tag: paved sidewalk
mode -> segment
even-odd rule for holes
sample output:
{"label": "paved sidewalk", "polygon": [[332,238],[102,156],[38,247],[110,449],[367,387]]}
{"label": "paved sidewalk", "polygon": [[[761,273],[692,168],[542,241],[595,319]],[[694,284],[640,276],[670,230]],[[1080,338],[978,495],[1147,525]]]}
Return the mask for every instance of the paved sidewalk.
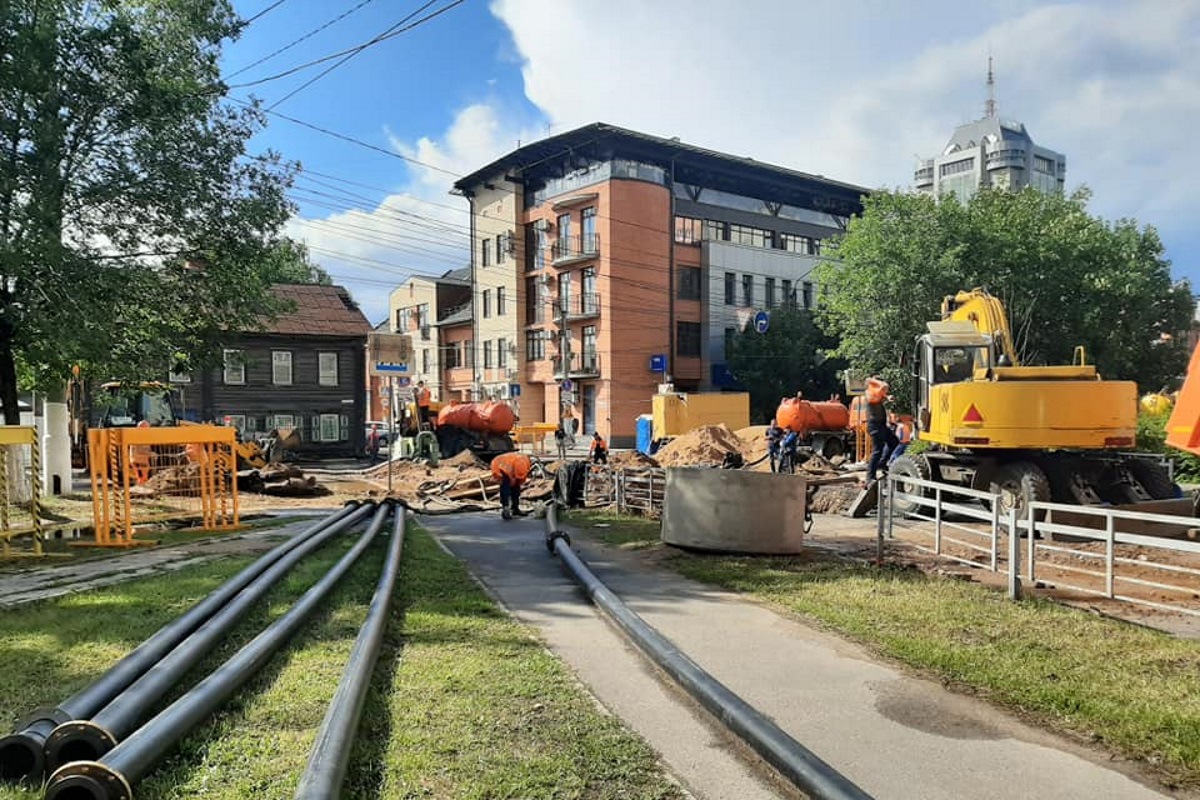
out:
{"label": "paved sidewalk", "polygon": [[[1026,725],[1008,714],[876,661],[861,648],[781,616],[764,607],[647,566],[624,552],[575,542],[592,569],[634,609],[718,679],[879,800],[1005,800],[1018,797],[1141,800],[1171,796],[1137,782],[1104,756]],[[531,519],[502,523],[497,515],[478,514],[421,519],[520,620],[537,628],[551,650],[564,659],[601,702],[647,739],[682,783],[698,798],[740,800],[791,796],[765,781],[724,733],[680,691],[662,685],[647,662],[597,612],[544,548],[542,522]]]}

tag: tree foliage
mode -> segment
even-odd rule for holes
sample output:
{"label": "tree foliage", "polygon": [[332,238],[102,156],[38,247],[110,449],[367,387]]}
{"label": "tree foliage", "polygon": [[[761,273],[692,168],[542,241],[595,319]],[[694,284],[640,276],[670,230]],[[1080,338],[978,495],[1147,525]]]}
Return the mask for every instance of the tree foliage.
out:
{"label": "tree foliage", "polygon": [[750,394],[752,419],[759,424],[765,423],[774,415],[780,400],[802,391],[806,398],[823,400],[840,391],[839,371],[845,362],[827,355],[837,344],[836,340],[822,331],[810,311],[784,307],[772,311],[768,332],[759,335],[750,323],[733,338],[727,358],[729,368],[741,386]]}
{"label": "tree foliage", "polygon": [[1185,342],[1180,334],[1188,329],[1194,311],[1190,285],[1174,282],[1157,232],[1126,218],[1111,224],[1088,213],[1086,190],[1069,197],[1027,189],[1019,193],[983,190],[966,202],[937,202],[925,195],[880,191],[866,199],[863,216],[853,219],[830,260],[818,267],[824,325],[841,340],[837,350],[858,374],[882,373],[905,404],[911,401],[910,367],[903,363],[928,321],[938,319],[942,297],[981,286],[1000,298],[1007,308],[1016,346],[1024,364],[1069,364],[1078,344],[1106,378],[1134,380],[1144,389],[1155,390],[1175,380],[1186,364]]}
{"label": "tree foliage", "polygon": [[292,171],[273,154],[250,157],[245,144],[264,122],[258,108],[227,104],[219,70],[220,43],[237,35],[241,25],[227,0],[10,0],[0,4],[0,327],[0,394],[10,418],[15,414],[16,368],[41,388],[61,385],[75,363],[102,377],[135,378],[161,375],[173,352],[187,352],[200,363],[216,349],[223,330],[246,329],[277,310],[269,287],[282,277],[278,234],[291,209],[284,196]]}

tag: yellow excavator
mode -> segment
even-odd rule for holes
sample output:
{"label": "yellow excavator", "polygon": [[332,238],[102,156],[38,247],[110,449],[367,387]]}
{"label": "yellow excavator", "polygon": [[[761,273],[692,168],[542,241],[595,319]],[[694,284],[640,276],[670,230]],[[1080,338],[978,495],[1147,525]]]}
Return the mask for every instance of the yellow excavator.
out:
{"label": "yellow excavator", "polygon": [[[1025,366],[1020,363],[1003,303],[981,288],[944,297],[940,321],[927,323],[928,332],[918,338],[913,359],[914,394],[919,438],[933,445],[923,453],[898,457],[891,469],[893,475],[916,477],[999,494],[1002,512],[1015,507],[1022,515],[1031,501],[1050,501],[1086,505],[1135,503],[1176,497],[1177,489],[1162,464],[1128,453],[1135,445],[1138,399],[1136,383],[1106,380],[1086,361],[1083,347],[1076,347],[1073,365]],[[914,485],[904,493],[922,494]]]}

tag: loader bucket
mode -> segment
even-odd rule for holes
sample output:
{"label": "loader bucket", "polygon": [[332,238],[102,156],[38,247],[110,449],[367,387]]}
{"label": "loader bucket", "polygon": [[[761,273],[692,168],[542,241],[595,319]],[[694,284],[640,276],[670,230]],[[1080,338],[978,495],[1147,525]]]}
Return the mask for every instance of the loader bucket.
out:
{"label": "loader bucket", "polygon": [[292,427],[278,428],[276,432],[277,438],[276,446],[280,449],[295,449],[301,442],[300,436],[296,428]]}

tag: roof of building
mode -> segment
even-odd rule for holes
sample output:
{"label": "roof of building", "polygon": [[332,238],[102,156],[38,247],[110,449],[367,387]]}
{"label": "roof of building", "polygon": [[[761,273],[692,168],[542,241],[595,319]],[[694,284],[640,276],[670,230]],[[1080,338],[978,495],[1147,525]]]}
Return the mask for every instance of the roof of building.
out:
{"label": "roof of building", "polygon": [[782,201],[811,207],[813,196],[836,199],[856,207],[869,190],[864,187],[684,143],[675,138],[668,139],[597,122],[523,146],[458,180],[454,185],[459,192],[466,192],[499,176],[520,181],[533,179],[560,169],[564,157],[594,158],[627,157],[665,165],[672,164],[676,181],[732,191],[744,190],[750,185],[781,196]]}
{"label": "roof of building", "polygon": [[391,322],[390,318],[386,318],[372,328],[372,332],[377,332],[386,333],[391,331]]}
{"label": "roof of building", "polygon": [[470,301],[450,310],[443,318],[437,321],[438,326],[445,327],[464,323],[472,320],[472,307]]}
{"label": "roof of building", "polygon": [[441,280],[459,281],[465,283],[470,283],[471,277],[471,267],[467,266],[461,268],[450,270],[446,272],[441,276]]}
{"label": "roof of building", "polygon": [[344,287],[333,285],[295,284],[276,284],[271,288],[275,297],[293,306],[293,310],[283,313],[278,318],[266,321],[264,332],[268,333],[290,335],[363,336],[372,330],[372,326]]}
{"label": "roof of building", "polygon": [[957,151],[972,149],[984,144],[1001,149],[1012,149],[1015,145],[1025,150],[1035,145],[1023,123],[994,116],[990,116],[961,125],[956,128],[941,155],[949,155]]}

